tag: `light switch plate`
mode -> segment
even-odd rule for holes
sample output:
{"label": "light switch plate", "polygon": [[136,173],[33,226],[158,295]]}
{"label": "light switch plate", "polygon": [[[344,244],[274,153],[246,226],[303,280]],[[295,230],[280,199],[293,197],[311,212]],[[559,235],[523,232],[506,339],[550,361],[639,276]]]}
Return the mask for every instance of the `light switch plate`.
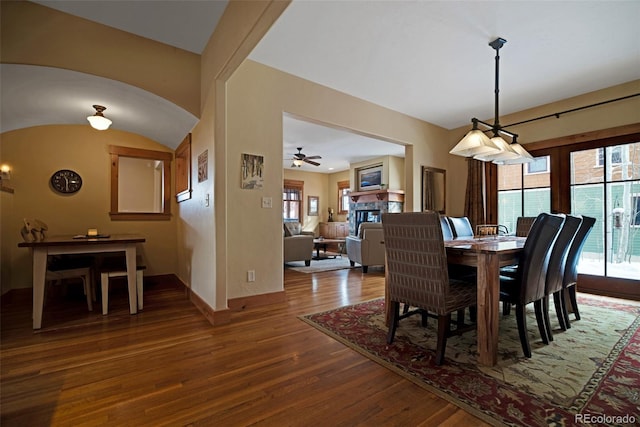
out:
{"label": "light switch plate", "polygon": [[272,208],[272,197],[262,197],[262,208]]}

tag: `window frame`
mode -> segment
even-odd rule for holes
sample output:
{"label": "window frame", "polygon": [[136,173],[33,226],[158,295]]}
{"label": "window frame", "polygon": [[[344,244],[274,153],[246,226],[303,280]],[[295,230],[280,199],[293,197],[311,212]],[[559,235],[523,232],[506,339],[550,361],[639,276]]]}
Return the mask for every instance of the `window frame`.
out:
{"label": "window frame", "polygon": [[[337,182],[338,192],[338,214],[348,214],[349,210],[350,190],[350,180],[346,180]],[[345,196],[346,198],[346,209],[345,206]],[[343,193],[346,189],[346,194]]]}
{"label": "window frame", "polygon": [[[297,220],[301,224],[303,224],[303,211],[304,189],[304,181],[298,180],[285,179],[283,182],[283,205],[282,203],[283,221],[286,222],[293,222]],[[285,218],[284,213],[289,210],[285,208],[287,203],[291,203],[296,202],[298,206],[298,219],[289,218]],[[289,190],[298,191],[299,199],[285,199],[285,193]]]}

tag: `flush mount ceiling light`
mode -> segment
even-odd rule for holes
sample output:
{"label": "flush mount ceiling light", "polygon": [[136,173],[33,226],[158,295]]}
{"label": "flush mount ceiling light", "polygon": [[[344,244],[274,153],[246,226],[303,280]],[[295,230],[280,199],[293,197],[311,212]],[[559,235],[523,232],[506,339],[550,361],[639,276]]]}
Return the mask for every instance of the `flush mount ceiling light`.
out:
{"label": "flush mount ceiling light", "polygon": [[99,105],[92,105],[96,112],[93,116],[88,116],[87,119],[93,128],[99,130],[107,130],[112,123],[112,121],[107,118],[103,115],[103,111],[106,110],[106,107]]}
{"label": "flush mount ceiling light", "polygon": [[[499,122],[499,49],[506,43],[506,39],[498,38],[488,44],[496,51],[495,62],[495,116],[493,125],[474,118],[472,120],[473,128],[449,153],[466,157],[471,157],[486,162],[491,161],[498,164],[513,164],[524,163],[533,161],[533,157],[517,142],[518,135],[502,128]],[[493,137],[489,138],[485,133],[487,131],[492,131]],[[484,131],[479,129],[479,124],[484,126],[488,129]],[[511,141],[509,144],[502,136],[510,137]]]}

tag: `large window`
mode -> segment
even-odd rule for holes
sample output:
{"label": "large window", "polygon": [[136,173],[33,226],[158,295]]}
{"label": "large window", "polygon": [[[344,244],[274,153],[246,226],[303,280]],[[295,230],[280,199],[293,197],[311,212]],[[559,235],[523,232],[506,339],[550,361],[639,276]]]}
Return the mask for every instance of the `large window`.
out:
{"label": "large window", "polygon": [[536,157],[534,162],[522,165],[503,165],[498,167],[498,223],[507,227],[509,231],[514,232],[518,216],[537,216],[540,212],[550,212],[550,189],[549,156]]}
{"label": "large window", "polygon": [[347,181],[341,181],[337,183],[338,189],[338,214],[348,214],[349,209],[350,195],[350,181],[346,180]]}
{"label": "large window", "polygon": [[304,181],[292,180],[284,180],[283,193],[283,220],[286,222],[298,222],[302,223],[302,205]]}
{"label": "large window", "polygon": [[[621,278],[636,279],[640,277],[640,231],[637,226],[640,220],[638,216],[640,188],[640,143],[626,144],[571,152],[571,211],[576,214],[581,214],[597,218],[594,227],[585,244],[578,268],[579,273]],[[592,161],[594,157],[599,160],[594,168]]]}

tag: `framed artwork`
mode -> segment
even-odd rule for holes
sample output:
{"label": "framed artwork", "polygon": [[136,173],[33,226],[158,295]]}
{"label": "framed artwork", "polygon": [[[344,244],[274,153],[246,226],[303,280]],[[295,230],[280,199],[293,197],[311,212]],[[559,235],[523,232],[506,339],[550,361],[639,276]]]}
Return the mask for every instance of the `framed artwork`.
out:
{"label": "framed artwork", "polygon": [[358,185],[358,190],[363,191],[378,190],[382,188],[382,165],[378,165],[370,167],[358,169],[357,173]]}
{"label": "framed artwork", "polygon": [[246,154],[242,153],[242,189],[263,189],[263,179],[264,157],[260,155]]}
{"label": "framed artwork", "polygon": [[319,214],[319,197],[317,196],[308,196],[308,216],[318,216]]}
{"label": "framed artwork", "polygon": [[198,156],[198,181],[199,183],[207,180],[208,178],[208,150],[206,150]]}

